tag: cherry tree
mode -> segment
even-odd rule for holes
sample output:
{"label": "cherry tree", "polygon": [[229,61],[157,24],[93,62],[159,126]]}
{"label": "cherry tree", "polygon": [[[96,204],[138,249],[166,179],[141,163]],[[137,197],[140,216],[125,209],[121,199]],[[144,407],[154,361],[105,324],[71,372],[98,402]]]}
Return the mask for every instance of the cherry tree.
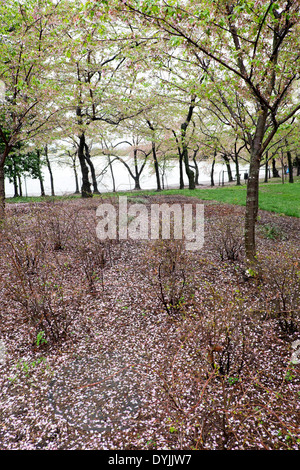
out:
{"label": "cherry tree", "polygon": [[37,2],[19,2],[15,0],[10,0],[0,5],[1,22],[0,31],[0,53],[2,59],[0,63],[0,77],[2,84],[2,94],[0,102],[0,137],[2,141],[0,160],[0,218],[3,218],[5,209],[5,184],[4,165],[7,157],[16,144],[28,140],[53,125],[58,110],[55,104],[55,96],[59,92],[51,79],[49,54],[55,54],[56,42],[56,12],[60,5],[47,0]]}
{"label": "cherry tree", "polygon": [[[258,209],[259,181],[259,173],[260,163],[264,152],[282,125],[296,116],[300,108],[299,99],[294,89],[299,79],[299,3],[295,1],[271,0],[267,2],[240,0],[201,1],[173,2],[121,0],[114,3],[121,13],[135,18],[145,26],[159,30],[163,38],[169,37],[184,44],[189,54],[197,58],[199,65],[206,72],[211,85],[231,114],[231,118],[247,137],[250,150],[250,163],[245,216],[245,247],[247,260],[250,266],[254,265],[256,258],[255,229]],[[248,109],[248,117],[245,121],[241,119],[231,101],[232,90],[236,90]]]}

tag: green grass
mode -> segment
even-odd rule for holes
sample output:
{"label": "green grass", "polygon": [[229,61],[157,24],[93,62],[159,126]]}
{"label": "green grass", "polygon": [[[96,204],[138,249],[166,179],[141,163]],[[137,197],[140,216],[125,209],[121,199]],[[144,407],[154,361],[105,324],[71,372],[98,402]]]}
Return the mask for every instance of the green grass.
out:
{"label": "green grass", "polygon": [[6,202],[9,203],[24,203],[45,202],[49,202],[59,200],[64,200],[73,199],[81,197],[80,194],[70,194],[72,195],[62,196],[23,196],[6,198]]}
{"label": "green grass", "polygon": [[[293,184],[286,182],[284,184],[270,181],[268,184],[260,183],[259,208],[265,210],[289,216],[300,217],[300,178],[296,178]],[[101,197],[108,197],[121,195],[131,197],[140,197],[148,195],[157,195],[161,194],[172,195],[180,194],[180,195],[197,197],[201,200],[207,200],[244,206],[246,202],[246,185],[240,186],[230,186],[191,190],[187,189],[179,190],[180,189],[165,190],[158,193],[157,191],[135,191],[115,193],[106,193],[101,195]],[[54,198],[48,197],[23,197],[21,198],[13,198],[7,199],[7,202],[36,202],[48,200],[52,200]],[[72,199],[81,196],[75,195],[68,196],[57,196],[55,199]]]}
{"label": "green grass", "polygon": [[264,184],[260,186],[259,201],[259,205],[260,209],[300,218],[300,180],[298,180],[292,184],[287,183],[283,184]]}
{"label": "green grass", "polygon": [[[265,210],[289,216],[300,217],[300,177],[293,184],[285,183],[276,183],[270,182],[266,184],[260,184],[259,201],[259,209]],[[216,187],[212,188],[191,190],[187,189],[180,190],[176,189],[172,190],[166,190],[159,193],[155,191],[137,191],[115,194],[140,197],[139,196],[147,195],[168,194],[173,195],[177,194],[196,197],[202,200],[207,200],[237,205],[245,206],[246,202],[246,185],[236,186]]]}

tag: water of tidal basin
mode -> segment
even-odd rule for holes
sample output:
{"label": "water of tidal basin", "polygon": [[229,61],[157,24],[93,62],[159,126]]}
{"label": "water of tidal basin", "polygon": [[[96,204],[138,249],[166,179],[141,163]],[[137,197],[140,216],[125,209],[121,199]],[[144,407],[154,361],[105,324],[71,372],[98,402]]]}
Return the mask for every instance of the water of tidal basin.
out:
{"label": "water of tidal basin", "polygon": [[[63,167],[52,162],[52,170],[54,178],[54,187],[56,195],[65,195],[75,193],[75,182],[73,170],[69,167]],[[125,191],[134,189],[134,182],[127,170],[121,162],[114,162],[113,167],[116,191]],[[112,192],[113,186],[111,174],[108,167],[104,175],[99,175],[106,164],[101,157],[94,157],[93,160],[96,172],[99,192]],[[22,179],[22,188],[23,196],[36,196],[40,195],[40,186],[39,181],[27,177]],[[178,165],[174,165],[174,167],[168,170],[164,177],[164,188],[178,188],[179,184],[179,172]],[[154,173],[149,170],[149,168],[145,168],[141,176],[140,181],[141,189],[156,189],[156,179]],[[200,185],[210,185],[210,174],[211,166],[210,162],[199,162],[199,181]],[[222,183],[224,175],[224,183],[228,182],[228,177],[225,164],[220,163],[216,163],[214,171],[214,182],[216,186]],[[51,195],[50,174],[45,166],[43,170],[45,193]],[[5,185],[7,197],[12,197],[14,194],[13,184],[6,180]],[[244,184],[244,173],[248,171],[247,165],[240,168],[241,180]],[[80,169],[78,169],[79,181],[79,185],[81,185],[81,178]],[[232,165],[232,173],[235,178],[236,173],[234,166]],[[184,179],[186,186],[188,183],[185,174]]]}

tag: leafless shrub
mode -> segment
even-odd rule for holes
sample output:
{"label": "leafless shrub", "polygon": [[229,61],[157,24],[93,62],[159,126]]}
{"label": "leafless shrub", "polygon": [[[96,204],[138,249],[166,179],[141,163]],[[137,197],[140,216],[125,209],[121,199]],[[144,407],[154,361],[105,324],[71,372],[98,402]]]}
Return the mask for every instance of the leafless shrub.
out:
{"label": "leafless shrub", "polygon": [[203,301],[204,306],[206,312],[200,324],[201,328],[199,332],[207,359],[210,368],[216,372],[221,376],[226,377],[230,376],[239,377],[246,359],[245,351],[246,339],[245,333],[246,323],[244,301],[238,289],[228,286],[227,297],[224,297],[224,292],[218,292],[212,284],[207,289],[206,297]]}
{"label": "leafless shrub", "polygon": [[110,241],[103,242],[94,238],[90,240],[88,244],[80,244],[77,248],[78,258],[79,264],[83,271],[86,281],[87,279],[88,286],[91,291],[95,291],[97,283],[101,282],[102,289],[104,289],[104,272],[108,267],[112,265],[112,261],[111,246]]}
{"label": "leafless shrub", "polygon": [[[194,436],[190,433],[189,438],[194,440],[193,449],[204,449],[212,445],[212,441],[216,440],[219,449],[226,449],[234,445],[234,438],[230,418],[234,415],[237,397],[242,394],[242,383],[244,371],[253,363],[253,351],[249,339],[249,326],[243,303],[238,292],[233,289],[227,293],[226,297],[211,286],[203,303],[208,303],[206,313],[199,320],[190,315],[182,326],[178,340],[178,347],[169,366],[160,377],[173,417],[171,421],[174,434],[174,438],[187,439],[185,429],[194,429]],[[175,448],[180,444],[176,441]]]}
{"label": "leafless shrub", "polygon": [[4,283],[6,296],[20,308],[20,319],[29,325],[37,333],[44,330],[47,339],[56,342],[65,336],[69,328],[79,311],[82,295],[80,288],[74,289],[67,288],[65,279],[70,276],[70,266],[47,254],[45,238],[30,237],[27,224],[23,225],[11,223],[5,233],[3,247],[3,258],[6,263],[6,270]]}
{"label": "leafless shrub", "polygon": [[244,238],[243,230],[243,226],[240,219],[233,215],[231,218],[226,217],[222,217],[218,218],[218,219],[213,227],[213,245],[220,257],[222,261],[227,260],[234,261],[238,260],[241,256],[243,252]]}
{"label": "leafless shrub", "polygon": [[[289,389],[287,382],[294,383],[297,379],[294,370],[290,368],[289,357],[282,356],[282,341],[276,342],[266,327],[261,327],[251,315],[241,293],[235,287],[225,292],[215,292],[212,287],[204,302],[208,302],[208,308],[204,316],[196,319],[191,315],[177,328],[178,336],[178,345],[164,371],[160,370],[160,378],[168,406],[168,417],[171,436],[169,445],[174,448],[181,448],[182,443],[189,443],[191,449],[246,449],[269,448],[287,449],[297,447],[298,430],[297,417],[297,391]],[[281,361],[287,363],[281,368],[277,367]]]}
{"label": "leafless shrub", "polygon": [[152,290],[159,302],[168,315],[173,316],[185,313],[189,301],[192,287],[191,284],[192,272],[189,267],[187,259],[189,255],[185,250],[184,243],[180,240],[159,240],[152,243],[145,256],[146,268],[145,272]]}
{"label": "leafless shrub", "polygon": [[46,242],[40,234],[36,232],[31,238],[30,241],[28,240],[27,225],[22,225],[15,221],[8,226],[6,228],[5,234],[3,239],[6,246],[10,253],[10,263],[15,266],[15,269],[27,276],[37,273],[42,263],[44,262],[46,250]]}
{"label": "leafless shrub", "polygon": [[79,290],[67,290],[58,274],[50,265],[44,265],[39,270],[38,276],[30,277],[13,263],[9,279],[6,283],[6,291],[11,300],[21,307],[21,318],[33,328],[37,334],[41,331],[45,332],[46,338],[53,342],[57,342],[66,336],[71,325],[79,312],[83,293]]}
{"label": "leafless shrub", "polygon": [[290,247],[287,251],[282,244],[282,250],[270,254],[259,260],[259,265],[261,276],[260,294],[264,300],[265,304],[265,316],[269,316],[276,319],[282,331],[288,334],[292,334],[299,330],[300,310],[300,274],[299,253],[298,249],[291,250]]}
{"label": "leafless shrub", "polygon": [[77,223],[80,210],[71,206],[68,208],[63,204],[53,202],[45,204],[36,211],[37,222],[47,238],[52,247],[55,251],[62,250],[73,245],[74,240],[77,238],[78,231],[78,227]]}

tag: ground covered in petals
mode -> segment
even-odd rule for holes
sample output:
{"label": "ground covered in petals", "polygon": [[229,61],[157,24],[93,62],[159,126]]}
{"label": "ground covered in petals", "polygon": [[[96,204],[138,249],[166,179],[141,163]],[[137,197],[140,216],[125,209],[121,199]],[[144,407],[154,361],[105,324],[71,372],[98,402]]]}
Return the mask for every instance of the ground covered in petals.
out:
{"label": "ground covered in petals", "polygon": [[[102,240],[97,237],[97,206],[108,202],[118,207],[117,198],[99,199],[7,205],[7,219],[0,229],[1,256],[0,265],[0,388],[0,449],[111,449],[140,450],[161,449],[180,450],[250,449],[291,450],[300,448],[300,348],[299,295],[300,289],[299,240],[299,219],[260,211],[257,226],[258,271],[255,277],[245,269],[243,247],[243,224],[244,208],[208,201],[204,203],[205,245],[198,251],[186,251],[185,240]],[[201,204],[198,199],[176,196],[128,197],[128,204],[138,203],[150,210],[152,203]]]}

